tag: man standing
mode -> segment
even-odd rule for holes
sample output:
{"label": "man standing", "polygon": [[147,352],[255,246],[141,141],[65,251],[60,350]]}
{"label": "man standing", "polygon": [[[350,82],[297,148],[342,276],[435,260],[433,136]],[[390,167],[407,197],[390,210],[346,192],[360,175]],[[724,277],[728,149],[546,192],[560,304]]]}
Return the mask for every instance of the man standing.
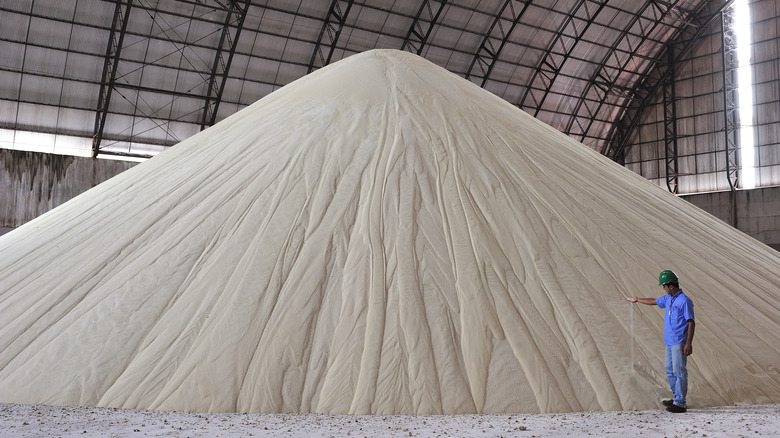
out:
{"label": "man standing", "polygon": [[686,400],[688,378],[687,373],[687,358],[692,352],[692,345],[695,328],[693,301],[679,288],[678,276],[670,270],[663,270],[659,276],[659,286],[662,286],[667,295],[656,298],[639,298],[635,296],[627,299],[632,303],[639,303],[649,305],[657,305],[665,310],[664,329],[664,342],[666,346],[665,365],[668,381],[673,394],[673,399],[661,401],[667,411],[675,413],[682,413],[687,411]]}

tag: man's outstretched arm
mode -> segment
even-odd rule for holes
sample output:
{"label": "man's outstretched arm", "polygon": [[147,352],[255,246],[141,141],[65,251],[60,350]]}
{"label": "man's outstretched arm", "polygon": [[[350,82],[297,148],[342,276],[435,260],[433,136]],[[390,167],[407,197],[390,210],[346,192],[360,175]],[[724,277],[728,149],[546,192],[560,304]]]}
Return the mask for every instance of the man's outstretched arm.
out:
{"label": "man's outstretched arm", "polygon": [[629,302],[634,303],[639,303],[647,305],[656,305],[657,303],[655,298],[639,298],[635,296],[634,297],[626,298]]}

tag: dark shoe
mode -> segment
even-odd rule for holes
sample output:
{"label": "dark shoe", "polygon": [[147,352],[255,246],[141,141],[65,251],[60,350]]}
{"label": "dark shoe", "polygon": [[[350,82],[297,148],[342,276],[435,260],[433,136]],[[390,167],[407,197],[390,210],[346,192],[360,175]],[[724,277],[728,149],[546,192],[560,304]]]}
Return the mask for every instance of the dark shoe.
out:
{"label": "dark shoe", "polygon": [[684,413],[688,410],[686,408],[678,406],[674,404],[672,404],[665,409],[668,411],[674,413]]}
{"label": "dark shoe", "polygon": [[673,399],[665,399],[661,401],[661,403],[662,405],[667,407],[673,405]]}

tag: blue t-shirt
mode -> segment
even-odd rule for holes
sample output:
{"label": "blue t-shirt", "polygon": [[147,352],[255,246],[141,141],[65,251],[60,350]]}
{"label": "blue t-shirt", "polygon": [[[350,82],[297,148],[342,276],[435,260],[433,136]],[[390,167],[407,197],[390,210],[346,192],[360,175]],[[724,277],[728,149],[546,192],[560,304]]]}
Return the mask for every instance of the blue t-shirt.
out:
{"label": "blue t-shirt", "polygon": [[686,341],[687,337],[688,320],[694,320],[694,307],[692,302],[681,289],[674,295],[667,294],[656,299],[657,306],[665,309],[664,330],[664,341],[666,345],[676,345]]}

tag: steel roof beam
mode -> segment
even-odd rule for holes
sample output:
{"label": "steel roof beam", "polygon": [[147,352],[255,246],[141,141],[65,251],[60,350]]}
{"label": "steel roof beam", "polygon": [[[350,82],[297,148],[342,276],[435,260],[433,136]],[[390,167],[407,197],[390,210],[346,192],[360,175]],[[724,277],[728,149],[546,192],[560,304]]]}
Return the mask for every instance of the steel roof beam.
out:
{"label": "steel roof beam", "polygon": [[[328,13],[325,19],[310,59],[307,72],[310,73],[314,70],[327,65],[331,62],[332,57],[339,38],[346,22],[347,17],[354,2],[353,0],[333,0]],[[323,54],[323,48],[325,48],[327,55]],[[326,36],[328,40],[327,44],[324,40]]]}
{"label": "steel roof beam", "polygon": [[102,139],[109,107],[113,87],[115,80],[123,42],[129,20],[129,16],[131,12],[133,0],[117,0],[107,46],[96,112],[95,126],[93,134],[93,138],[92,153],[93,157],[97,157]]}
{"label": "steel roof beam", "polygon": [[523,17],[527,9],[531,3],[529,0],[506,0],[490,27],[469,67],[465,78],[478,77],[481,72],[480,86],[484,87],[501,53],[513,31]]}
{"label": "steel roof beam", "polygon": [[[666,182],[668,190],[672,193],[678,194],[678,178],[679,174],[677,132],[677,126],[675,76],[675,70],[674,59],[669,59],[670,70],[663,83],[664,131],[666,174]],[[673,50],[669,49],[667,53],[670,58],[673,57]]]}
{"label": "steel roof beam", "polygon": [[113,86],[114,89],[125,89],[154,94],[168,95],[178,97],[183,97],[204,100],[210,99],[208,95],[196,94],[185,91],[178,91],[173,89],[157,88],[134,84],[123,83],[115,82]]}
{"label": "steel roof beam", "polygon": [[220,38],[210,73],[201,123],[201,130],[215,123],[219,107],[231,64],[250,4],[249,0],[240,1],[232,0],[229,3]]}
{"label": "steel roof beam", "polygon": [[[544,58],[539,64],[517,105],[522,109],[526,107],[533,110],[533,116],[538,116],[551,89],[562,68],[571,56],[574,49],[592,24],[594,19],[607,4],[607,0],[594,1],[588,0],[581,0],[571,10],[567,18],[558,30],[557,34],[547,49]],[[543,89],[541,97],[533,96],[532,89]],[[585,25],[579,30],[576,25],[577,21],[584,21]],[[555,52],[556,46],[561,46],[563,50],[560,54]],[[530,106],[526,102],[530,97],[535,101]],[[566,34],[567,30],[573,30],[573,34]],[[591,12],[590,8],[595,5],[596,10]]]}
{"label": "steel roof beam", "polygon": [[[177,0],[173,2],[154,2],[156,6],[150,6],[147,4],[136,2],[133,6],[135,10],[142,10],[147,12],[186,19],[188,21],[206,23],[214,25],[221,25],[223,20],[212,19],[206,18],[217,12],[228,12],[233,9],[225,5],[220,0],[205,0],[193,2],[182,0]],[[192,14],[187,14],[177,11],[164,9],[162,7],[170,4],[184,4],[192,6]],[[196,7],[204,8],[207,12],[200,15],[195,15]],[[229,0],[232,2],[238,0]],[[206,3],[212,3],[211,5]]]}
{"label": "steel roof beam", "polygon": [[447,1],[424,0],[417,13],[409,29],[402,45],[401,50],[406,50],[421,56],[423,47],[425,46],[432,30],[438,21],[443,10],[447,3]]}
{"label": "steel roof beam", "polygon": [[137,154],[127,153],[115,151],[100,151],[98,155],[105,156],[114,156],[118,157],[137,158],[151,158],[154,156],[147,154]]}
{"label": "steel roof beam", "polygon": [[[647,35],[653,34],[655,29],[661,25],[660,20],[666,13],[654,2],[647,2],[633,17],[629,24],[620,31],[620,36],[601,60],[597,68],[578,99],[568,124],[563,130],[566,134],[574,136],[572,130],[575,123],[582,128],[579,133],[579,140],[583,141],[589,133],[597,115],[602,113],[603,108],[607,103],[609,95],[618,95],[623,99],[629,98],[633,88],[617,84],[617,80],[627,71],[627,65],[635,59],[635,51],[648,40]],[[596,90],[598,104],[594,110],[585,104],[585,97],[590,95],[592,90]],[[648,22],[649,27],[641,37],[633,34],[629,31],[638,23],[643,28],[643,20]],[[629,47],[630,51],[623,61],[619,60],[618,47],[624,43]],[[589,113],[584,117],[579,117],[583,104]],[[610,58],[615,58],[616,65],[609,65]],[[587,119],[584,125],[578,122],[582,118]],[[608,70],[616,70],[614,74],[610,75]],[[644,15],[651,14],[651,18]],[[630,72],[631,76],[637,73]]]}

